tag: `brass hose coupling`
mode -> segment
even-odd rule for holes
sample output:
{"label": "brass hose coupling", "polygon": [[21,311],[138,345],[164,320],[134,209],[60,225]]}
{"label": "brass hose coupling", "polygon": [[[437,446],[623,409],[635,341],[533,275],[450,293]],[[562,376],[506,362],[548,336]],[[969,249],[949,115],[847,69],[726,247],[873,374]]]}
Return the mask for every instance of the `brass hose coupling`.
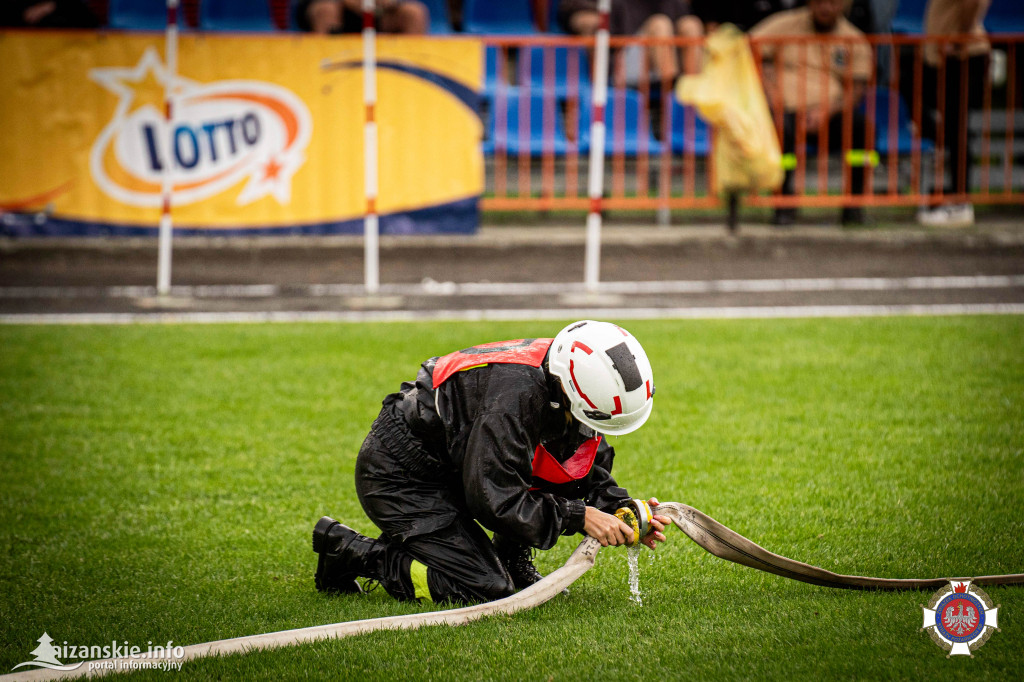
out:
{"label": "brass hose coupling", "polygon": [[653,512],[648,502],[637,499],[631,499],[628,506],[620,507],[614,514],[633,529],[633,541],[626,544],[629,546],[634,546],[640,543],[641,539],[647,535],[650,530],[653,517]]}

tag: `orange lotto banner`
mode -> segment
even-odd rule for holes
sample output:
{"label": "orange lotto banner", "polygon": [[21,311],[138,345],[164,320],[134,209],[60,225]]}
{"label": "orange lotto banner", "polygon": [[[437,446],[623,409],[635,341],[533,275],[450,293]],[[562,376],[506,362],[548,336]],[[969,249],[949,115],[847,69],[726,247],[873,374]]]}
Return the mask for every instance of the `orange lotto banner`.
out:
{"label": "orange lotto banner", "polygon": [[[148,234],[160,221],[162,175],[169,167],[174,188],[173,213],[176,229],[207,234],[244,232],[299,233],[358,232],[365,206],[363,176],[364,118],[361,41],[358,37],[206,35],[184,35],[180,40],[178,74],[166,73],[162,36],[147,34],[0,31],[0,92],[0,211],[47,211],[46,231],[71,234]],[[380,38],[377,69],[380,188],[377,205],[383,232],[473,231],[483,184],[478,98],[482,67],[481,46],[474,40]],[[172,130],[163,123],[164,91],[169,81],[176,94]]]}

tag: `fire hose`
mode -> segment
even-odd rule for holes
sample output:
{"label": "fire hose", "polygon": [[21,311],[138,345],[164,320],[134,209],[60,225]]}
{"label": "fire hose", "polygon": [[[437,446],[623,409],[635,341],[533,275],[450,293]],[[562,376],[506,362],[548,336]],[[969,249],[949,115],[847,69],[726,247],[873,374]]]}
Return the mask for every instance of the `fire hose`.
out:
{"label": "fire hose", "polygon": [[[601,544],[588,536],[577,546],[564,565],[533,585],[513,595],[496,601],[448,610],[345,622],[228,639],[182,647],[181,654],[172,660],[178,662],[210,656],[234,654],[351,636],[380,630],[417,628],[430,625],[462,625],[491,615],[510,614],[540,606],[561,592],[592,568]],[[689,505],[675,502],[657,504],[656,513],[667,517],[687,536],[714,556],[746,566],[796,580],[826,587],[871,590],[915,590],[936,589],[958,578],[908,579],[889,579],[838,574],[770,552]],[[48,680],[100,675],[126,669],[123,665],[129,658],[92,661],[93,667],[83,664],[73,670],[41,669],[0,676],[0,680]],[[1024,585],[1024,573],[966,578],[979,585]],[[645,534],[652,511],[643,501],[634,501],[635,529]]]}
{"label": "fire hose", "polygon": [[[827,570],[772,553],[689,505],[675,502],[666,502],[656,506],[657,513],[666,516],[691,539],[714,556],[760,570],[803,582],[834,588],[874,590],[914,590],[937,589],[958,578],[910,579],[890,579],[837,574]],[[976,577],[971,578],[974,585],[1013,585],[1024,584],[1024,573]]]}

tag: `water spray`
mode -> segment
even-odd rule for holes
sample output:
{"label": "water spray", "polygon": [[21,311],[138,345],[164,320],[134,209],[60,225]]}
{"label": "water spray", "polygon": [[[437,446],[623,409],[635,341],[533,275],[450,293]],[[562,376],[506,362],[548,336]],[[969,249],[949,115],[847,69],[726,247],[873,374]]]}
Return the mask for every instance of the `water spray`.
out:
{"label": "water spray", "polygon": [[627,561],[629,573],[628,580],[631,600],[638,605],[642,605],[642,595],[639,588],[639,557],[641,541],[650,531],[653,512],[649,504],[645,501],[633,498],[626,507],[619,508],[614,515],[633,529],[633,540],[627,543]]}

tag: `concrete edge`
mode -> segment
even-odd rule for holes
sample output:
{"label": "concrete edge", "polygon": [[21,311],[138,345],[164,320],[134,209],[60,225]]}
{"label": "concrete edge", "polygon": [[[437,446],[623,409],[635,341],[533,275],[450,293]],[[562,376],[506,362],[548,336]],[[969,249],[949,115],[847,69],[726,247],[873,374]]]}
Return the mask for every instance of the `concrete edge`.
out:
{"label": "concrete edge", "polygon": [[[1019,223],[1006,222],[982,223],[971,228],[945,229],[917,227],[844,229],[837,226],[819,226],[807,225],[781,229],[760,224],[742,225],[735,235],[724,226],[705,225],[661,227],[642,224],[605,226],[602,231],[602,245],[646,246],[711,243],[736,244],[753,241],[778,242],[812,242],[890,245],[934,244],[965,247],[1024,246],[1024,219]],[[506,248],[516,246],[575,246],[585,244],[585,227],[580,226],[484,226],[476,235],[399,235],[381,236],[381,249],[433,247],[474,248]],[[363,241],[360,235],[292,235],[288,236],[193,236],[177,238],[174,243],[175,250],[212,249],[244,251],[282,249],[362,248]],[[0,253],[40,250],[126,251],[155,249],[157,237],[0,237]]]}

